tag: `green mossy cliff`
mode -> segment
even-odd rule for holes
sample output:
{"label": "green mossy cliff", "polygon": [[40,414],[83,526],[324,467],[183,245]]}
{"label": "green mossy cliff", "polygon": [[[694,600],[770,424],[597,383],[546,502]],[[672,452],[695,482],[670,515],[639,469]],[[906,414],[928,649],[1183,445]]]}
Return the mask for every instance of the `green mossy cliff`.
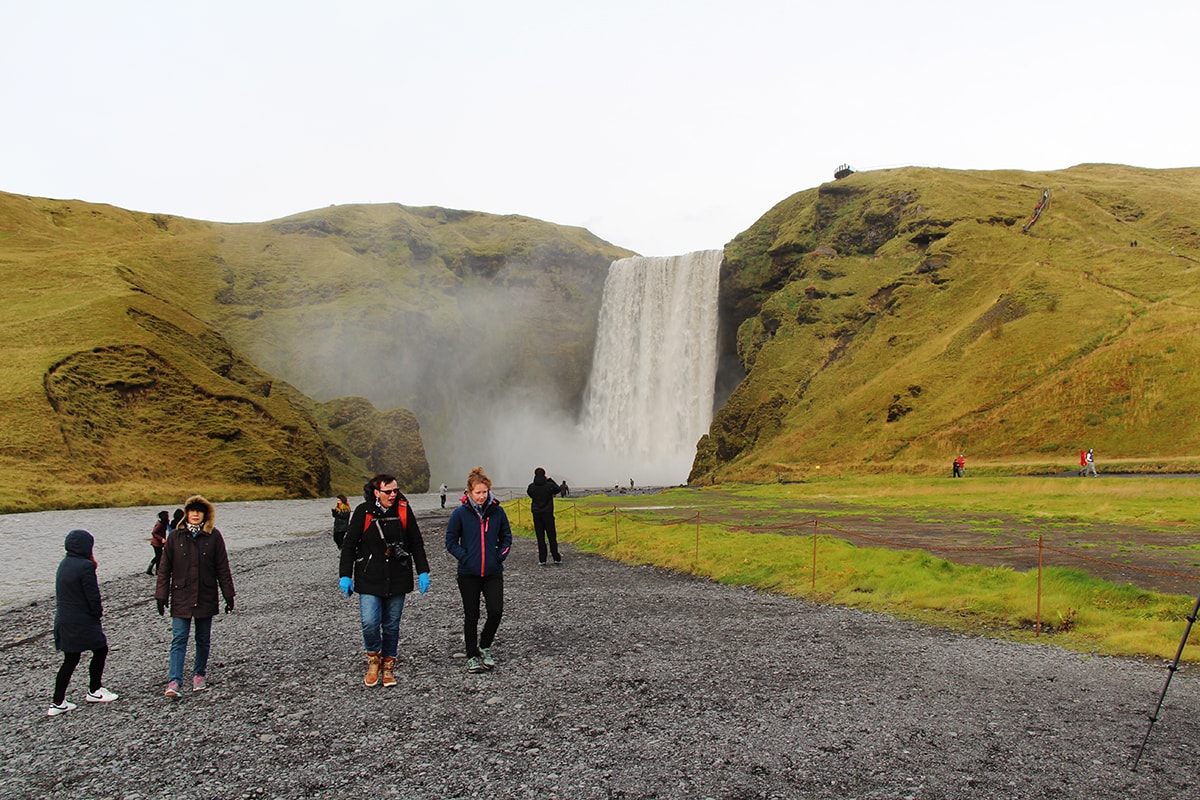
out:
{"label": "green mossy cliff", "polygon": [[[701,441],[690,480],[805,480],[840,470],[945,471],[959,451],[974,459],[1005,461],[1035,470],[1069,467],[1081,448],[1093,447],[1101,459],[1138,461],[1140,468],[1165,471],[1200,454],[1200,422],[1194,403],[1200,383],[1192,366],[1200,356],[1200,169],[1149,170],[1110,165],[1084,165],[1056,172],[964,171],[912,168],[861,173],[790,196],[727,245],[721,286],[725,358],[745,373]],[[1035,224],[1024,230],[1047,188],[1050,202]]]}
{"label": "green mossy cliff", "polygon": [[[406,491],[427,491],[431,471],[417,415],[402,400],[449,397],[445,383],[420,372],[415,388],[404,395],[393,376],[416,370],[432,351],[465,358],[478,343],[494,344],[503,337],[469,325],[477,317],[457,310],[484,296],[497,308],[549,307],[507,326],[504,336],[519,341],[552,333],[552,351],[571,354],[554,369],[553,391],[569,398],[583,390],[599,291],[609,260],[629,254],[581,231],[522,218],[396,206],[361,206],[327,209],[269,223],[232,225],[126,211],[109,205],[0,194],[0,270],[7,291],[7,313],[0,322],[0,477],[0,510],[171,502],[199,490],[216,499],[356,495],[365,478],[378,470],[395,473]],[[550,371],[546,362],[515,359],[517,381]]]}

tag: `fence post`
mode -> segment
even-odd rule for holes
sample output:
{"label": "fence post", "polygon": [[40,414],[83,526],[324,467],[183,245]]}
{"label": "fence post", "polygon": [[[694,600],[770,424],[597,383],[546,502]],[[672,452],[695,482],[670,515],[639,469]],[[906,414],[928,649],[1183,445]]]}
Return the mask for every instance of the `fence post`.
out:
{"label": "fence post", "polygon": [[517,512],[517,520],[518,526],[522,526],[521,515],[521,504],[519,500],[516,502]]}
{"label": "fence post", "polygon": [[577,508],[577,504],[573,502],[572,504],[573,516],[574,531],[576,538],[578,535]]}
{"label": "fence post", "polygon": [[1043,567],[1043,535],[1039,533],[1038,544],[1038,566],[1037,589],[1037,606],[1035,630],[1035,636],[1040,636],[1041,628],[1042,577]]}
{"label": "fence post", "polygon": [[699,553],[700,527],[700,520],[701,516],[699,511],[696,515],[695,542],[695,549],[694,570],[698,563]]}
{"label": "fence post", "polygon": [[617,513],[617,508],[615,505],[613,508],[614,530],[614,544],[619,544],[619,535]]}
{"label": "fence post", "polygon": [[815,592],[815,577],[817,565],[817,538],[818,520],[814,519],[813,523],[814,527],[813,536],[813,548],[812,567],[811,582],[810,586],[811,590]]}

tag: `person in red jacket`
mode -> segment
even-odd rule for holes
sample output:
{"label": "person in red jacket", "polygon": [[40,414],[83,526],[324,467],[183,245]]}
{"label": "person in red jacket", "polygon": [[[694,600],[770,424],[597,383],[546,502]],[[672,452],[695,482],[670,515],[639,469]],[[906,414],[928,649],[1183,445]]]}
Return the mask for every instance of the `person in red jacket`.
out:
{"label": "person in red jacket", "polygon": [[153,557],[146,571],[146,575],[152,575],[156,573],[160,562],[163,548],[169,527],[169,515],[166,510],[162,510],[158,513],[156,522],[152,529],[150,540],[154,553]]}

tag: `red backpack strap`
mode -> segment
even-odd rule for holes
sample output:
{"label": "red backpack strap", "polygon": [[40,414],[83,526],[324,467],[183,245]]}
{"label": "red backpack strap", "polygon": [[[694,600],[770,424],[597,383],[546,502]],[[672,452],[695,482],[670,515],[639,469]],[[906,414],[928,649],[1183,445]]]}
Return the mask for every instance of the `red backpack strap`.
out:
{"label": "red backpack strap", "polygon": [[363,531],[365,534],[365,532],[372,522],[373,516],[371,512],[366,512],[365,515]]}
{"label": "red backpack strap", "polygon": [[399,517],[401,521],[403,530],[406,530],[407,526],[408,509],[407,502],[403,500],[397,500],[397,506]]}

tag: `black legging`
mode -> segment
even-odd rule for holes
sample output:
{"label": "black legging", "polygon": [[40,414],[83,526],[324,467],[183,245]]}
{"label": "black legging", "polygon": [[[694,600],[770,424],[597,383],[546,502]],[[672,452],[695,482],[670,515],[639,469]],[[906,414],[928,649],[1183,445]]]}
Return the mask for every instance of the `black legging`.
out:
{"label": "black legging", "polygon": [[[61,705],[65,698],[66,690],[73,674],[81,659],[81,652],[66,652],[64,656],[64,661],[57,674],[53,698],[54,705]],[[107,646],[91,650],[92,654],[89,669],[89,691],[94,692],[102,687],[102,677],[108,650]]]}
{"label": "black legging", "polygon": [[[457,578],[464,609],[464,639],[468,658],[480,656],[479,648],[490,648],[500,623],[503,611],[503,574],[497,574],[485,577],[458,574]],[[482,594],[486,609],[487,617],[481,634],[476,639],[480,612],[480,598]]]}

